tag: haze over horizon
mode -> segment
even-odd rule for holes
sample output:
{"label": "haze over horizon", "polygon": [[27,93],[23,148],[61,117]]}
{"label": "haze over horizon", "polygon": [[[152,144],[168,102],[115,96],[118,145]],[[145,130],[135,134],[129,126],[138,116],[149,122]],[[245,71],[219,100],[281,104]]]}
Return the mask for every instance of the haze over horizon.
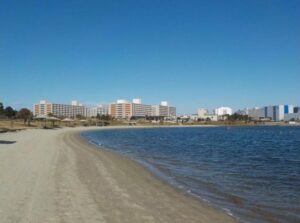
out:
{"label": "haze over horizon", "polygon": [[295,0],[287,1],[232,1],[161,1],[58,1],[2,1],[0,5],[0,25],[1,29],[0,52],[0,99],[4,104],[16,107],[29,107],[43,99],[53,102],[68,103],[75,99],[87,104],[102,102],[109,103],[120,98],[124,99],[141,98],[144,103],[157,104],[164,99],[178,108],[178,114],[196,112],[197,107],[206,107],[210,109],[221,106],[230,106],[235,109],[276,104],[289,104],[300,105],[300,40],[300,1]]}

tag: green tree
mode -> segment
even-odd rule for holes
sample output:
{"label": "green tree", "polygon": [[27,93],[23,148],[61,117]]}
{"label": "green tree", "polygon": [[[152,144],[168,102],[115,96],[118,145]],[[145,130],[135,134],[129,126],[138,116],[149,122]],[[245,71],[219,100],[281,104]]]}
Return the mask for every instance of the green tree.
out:
{"label": "green tree", "polygon": [[0,115],[3,114],[4,114],[4,107],[2,102],[0,102]]}
{"label": "green tree", "polygon": [[4,113],[8,118],[12,118],[15,117],[16,113],[16,111],[11,107],[9,106],[5,108]]}
{"label": "green tree", "polygon": [[32,114],[30,110],[26,108],[22,108],[22,110],[21,108],[17,114],[17,117],[22,119],[24,120],[24,124],[26,124],[27,121],[28,126],[30,125],[30,121],[32,117]]}
{"label": "green tree", "polygon": [[238,121],[243,121],[247,123],[247,122],[251,121],[251,119],[248,115],[244,115],[235,113],[232,115],[228,116],[228,120],[233,122]]}
{"label": "green tree", "polygon": [[101,115],[101,119],[107,121],[111,120],[112,119],[110,115]]}
{"label": "green tree", "polygon": [[101,117],[99,113],[98,113],[96,117],[96,119],[101,120]]}
{"label": "green tree", "polygon": [[132,120],[136,120],[138,119],[134,116],[133,115],[130,119],[130,120],[134,121]]}
{"label": "green tree", "polygon": [[84,116],[80,115],[82,114],[77,114],[76,117],[78,119],[84,119]]}

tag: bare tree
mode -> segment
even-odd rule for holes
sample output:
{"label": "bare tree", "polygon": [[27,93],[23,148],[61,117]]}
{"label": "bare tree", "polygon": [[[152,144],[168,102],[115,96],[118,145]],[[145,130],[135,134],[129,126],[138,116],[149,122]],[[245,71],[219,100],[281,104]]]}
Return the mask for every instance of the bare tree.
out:
{"label": "bare tree", "polygon": [[26,108],[22,108],[22,110],[21,108],[17,114],[17,117],[22,119],[24,120],[24,124],[26,124],[26,122],[28,126],[30,125],[30,121],[32,117],[32,114],[30,110]]}

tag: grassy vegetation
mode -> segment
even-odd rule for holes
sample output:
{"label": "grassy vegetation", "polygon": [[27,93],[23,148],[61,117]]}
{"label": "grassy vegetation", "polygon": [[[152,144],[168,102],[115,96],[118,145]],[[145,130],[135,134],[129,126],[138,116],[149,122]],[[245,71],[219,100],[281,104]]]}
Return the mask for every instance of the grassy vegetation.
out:
{"label": "grassy vegetation", "polygon": [[28,124],[24,124],[24,121],[20,119],[1,119],[0,122],[0,131],[6,131],[17,130],[29,128],[35,128],[37,127],[36,123],[31,123],[28,127]]}

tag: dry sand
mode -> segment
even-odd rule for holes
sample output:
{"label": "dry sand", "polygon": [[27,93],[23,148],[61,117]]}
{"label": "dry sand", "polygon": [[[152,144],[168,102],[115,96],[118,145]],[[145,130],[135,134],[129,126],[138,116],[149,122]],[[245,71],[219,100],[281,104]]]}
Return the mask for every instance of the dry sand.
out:
{"label": "dry sand", "polygon": [[185,223],[194,222],[218,223],[235,222],[231,217],[220,211],[214,209],[199,201],[181,193],[159,180],[138,164],[128,159],[108,151],[96,149],[78,137],[79,132],[88,128],[82,128],[70,129],[66,128],[58,130],[45,130],[37,129],[20,131],[22,132],[0,134],[0,223],[21,222],[31,223],[60,222],[80,223],[85,222],[106,222],[110,223],[119,222],[125,223],[162,222],[180,222]]}

